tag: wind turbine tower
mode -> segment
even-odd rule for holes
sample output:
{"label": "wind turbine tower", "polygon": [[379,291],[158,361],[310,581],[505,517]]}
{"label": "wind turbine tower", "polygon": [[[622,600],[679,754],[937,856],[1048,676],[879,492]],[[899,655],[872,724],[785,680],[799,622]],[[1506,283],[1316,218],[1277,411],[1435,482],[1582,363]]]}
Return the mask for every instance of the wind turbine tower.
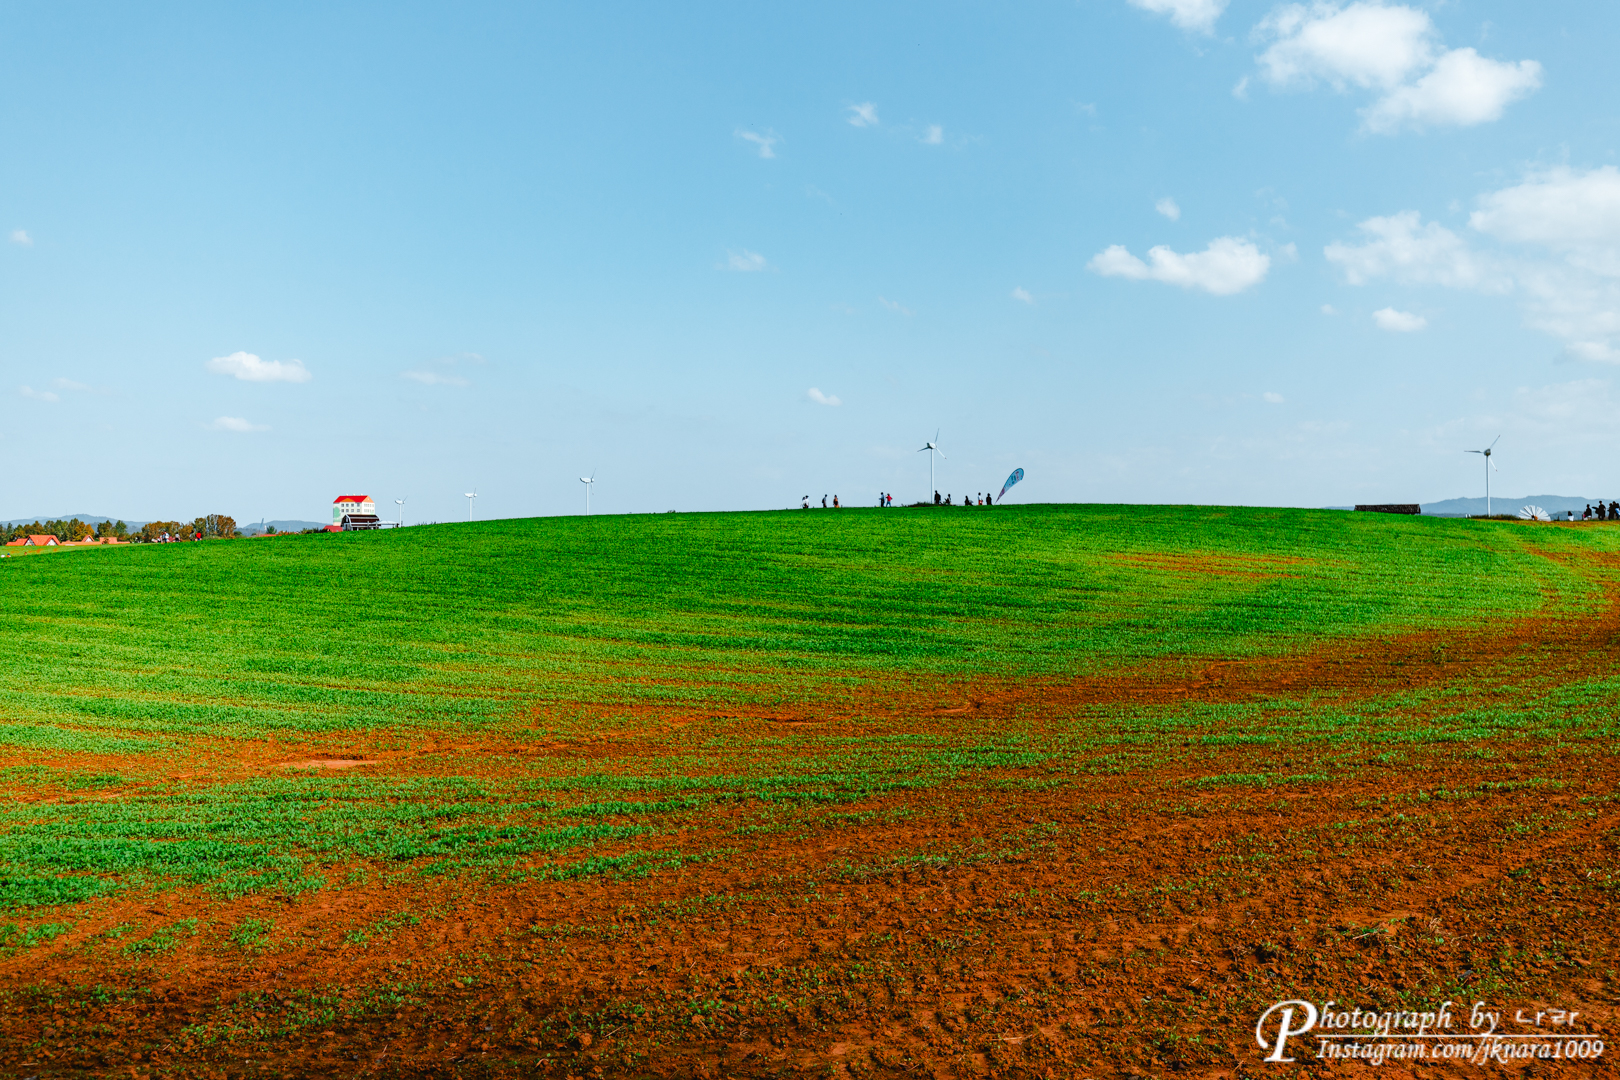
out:
{"label": "wind turbine tower", "polygon": [[1491,517],[1490,476],[1491,471],[1498,471],[1491,460],[1494,447],[1500,439],[1500,434],[1497,439],[1484,450],[1473,450],[1465,451],[1483,455],[1484,459],[1487,503],[1487,518]]}
{"label": "wind turbine tower", "polygon": [[399,526],[403,527],[403,506],[408,497],[400,498],[395,500],[400,509],[399,510]]}
{"label": "wind turbine tower", "polygon": [[469,522],[473,521],[473,502],[478,496],[476,490],[472,492],[464,493],[464,497],[469,498]]}
{"label": "wind turbine tower", "polygon": [[590,512],[590,498],[592,487],[594,483],[594,470],[590,477],[580,477],[580,481],[585,485],[585,513],[587,517]]}
{"label": "wind turbine tower", "polygon": [[947,457],[938,446],[939,431],[937,428],[935,438],[925,443],[924,447],[917,452],[930,452],[930,477],[929,494],[924,501],[931,503],[935,489],[935,466],[934,458],[936,454],[941,458]]}

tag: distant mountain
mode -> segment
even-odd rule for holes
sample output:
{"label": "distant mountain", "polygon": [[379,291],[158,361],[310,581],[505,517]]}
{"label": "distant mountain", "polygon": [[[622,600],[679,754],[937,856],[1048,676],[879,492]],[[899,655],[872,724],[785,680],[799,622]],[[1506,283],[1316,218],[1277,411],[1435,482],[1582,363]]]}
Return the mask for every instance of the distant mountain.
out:
{"label": "distant mountain", "polygon": [[308,529],[323,529],[330,523],[298,520],[274,520],[263,522],[255,522],[238,525],[238,531],[245,535],[255,535],[262,531],[268,531],[268,527],[274,527],[277,532],[298,532]]}
{"label": "distant mountain", "polygon": [[[1589,504],[1596,504],[1593,498],[1549,495],[1530,496],[1519,498],[1492,495],[1490,499],[1490,511],[1495,514],[1514,514],[1525,505],[1537,505],[1551,513],[1573,511],[1578,514]],[[1422,504],[1422,514],[1435,516],[1457,516],[1482,515],[1486,513],[1487,500],[1483,496],[1475,498],[1457,498]]]}
{"label": "distant mountain", "polygon": [[132,531],[137,530],[147,522],[130,519],[122,519],[82,513],[75,514],[58,514],[19,518],[0,523],[9,526],[32,524],[37,521],[43,523],[52,520],[70,521],[76,519],[91,525],[122,520]]}

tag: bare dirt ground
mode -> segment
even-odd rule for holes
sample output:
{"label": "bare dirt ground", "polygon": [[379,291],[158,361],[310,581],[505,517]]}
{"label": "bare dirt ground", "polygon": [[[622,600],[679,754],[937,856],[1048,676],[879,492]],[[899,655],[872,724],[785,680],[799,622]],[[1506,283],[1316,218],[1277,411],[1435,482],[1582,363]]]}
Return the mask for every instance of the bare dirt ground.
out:
{"label": "bare dirt ground", "polygon": [[[1415,743],[1400,753],[1320,762],[1321,744],[1265,748],[1268,767],[1336,775],[1306,783],[1200,785],[1201,778],[1254,772],[1257,748],[1164,736],[1156,768],[1046,785],[1014,768],[925,791],[897,791],[750,832],[758,808],[720,804],[684,824],[679,848],[709,855],[639,877],[592,876],[511,883],[450,877],[356,884],[288,899],[247,898],[229,910],[277,925],[280,944],[261,950],[167,953],[136,961],[74,946],[137,915],[217,917],[220,902],[182,890],[104,901],[59,939],[0,961],[0,982],[16,990],[0,1020],[0,1076],[477,1077],[1033,1076],[1038,1077],[1615,1075],[1620,1048],[1619,768],[1612,739]],[[1475,681],[1487,685],[1607,674],[1620,641],[1620,606],[1599,619],[1526,622],[1502,634],[1426,635],[1342,644],[1296,659],[1160,664],[1091,679],[1018,686],[876,687],[780,723],[857,729],[863,716],[885,715],[884,732],[1011,724],[1036,743],[1048,719],[1085,703],[1241,702],[1308,690],[1348,703],[1399,690]],[[1367,1011],[1450,1009],[1463,1032],[1477,1003],[1501,1015],[1499,1030],[1617,1043],[1597,1059],[1489,1062],[1325,1061],[1308,1035],[1289,1044],[1297,1065],[1267,1063],[1254,1035],[1261,1012],[1286,998]],[[454,740],[457,770],[506,754],[588,756],[601,772],[646,753],[633,737],[546,746]],[[364,772],[351,740],[318,761]],[[440,755],[390,758],[392,768],[444,770]]]}

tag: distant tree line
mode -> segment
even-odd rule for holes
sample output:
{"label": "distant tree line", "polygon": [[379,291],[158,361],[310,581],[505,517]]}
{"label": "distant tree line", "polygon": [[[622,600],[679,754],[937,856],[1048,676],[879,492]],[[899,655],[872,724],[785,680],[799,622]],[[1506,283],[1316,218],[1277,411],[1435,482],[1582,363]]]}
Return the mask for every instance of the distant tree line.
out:
{"label": "distant tree line", "polygon": [[211,514],[197,518],[189,524],[176,521],[147,523],[133,534],[124,521],[106,521],[93,525],[76,518],[10,526],[0,525],[0,539],[9,541],[31,535],[54,535],[60,543],[79,542],[91,537],[102,538],[112,537],[131,542],[160,542],[167,538],[171,540],[206,538],[231,538],[237,535],[236,521],[228,515]]}
{"label": "distant tree line", "polygon": [[190,524],[177,521],[149,522],[141,528],[140,534],[135,539],[141,542],[160,542],[164,540],[187,540],[217,538],[234,538],[237,534],[236,522],[229,515],[211,514],[193,520]]}
{"label": "distant tree line", "polygon": [[60,542],[77,542],[92,536],[102,537],[113,536],[122,538],[128,536],[128,529],[124,522],[103,522],[93,526],[76,518],[63,520],[53,519],[43,523],[37,520],[31,524],[22,524],[10,526],[0,525],[0,536],[9,541],[29,535],[53,535]]}

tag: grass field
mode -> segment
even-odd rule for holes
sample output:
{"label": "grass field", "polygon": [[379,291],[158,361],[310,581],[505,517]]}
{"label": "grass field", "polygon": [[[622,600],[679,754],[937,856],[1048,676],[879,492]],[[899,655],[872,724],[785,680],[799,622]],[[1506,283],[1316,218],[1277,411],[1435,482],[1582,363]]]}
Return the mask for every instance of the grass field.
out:
{"label": "grass field", "polygon": [[1283,510],[1082,506],[563,518],[36,554],[0,568],[0,1075],[781,1075],[1243,1075],[1260,1065],[1253,1024],[1281,997],[1385,1007],[1462,999],[1577,1008],[1585,1036],[1615,1031],[1620,529]]}

